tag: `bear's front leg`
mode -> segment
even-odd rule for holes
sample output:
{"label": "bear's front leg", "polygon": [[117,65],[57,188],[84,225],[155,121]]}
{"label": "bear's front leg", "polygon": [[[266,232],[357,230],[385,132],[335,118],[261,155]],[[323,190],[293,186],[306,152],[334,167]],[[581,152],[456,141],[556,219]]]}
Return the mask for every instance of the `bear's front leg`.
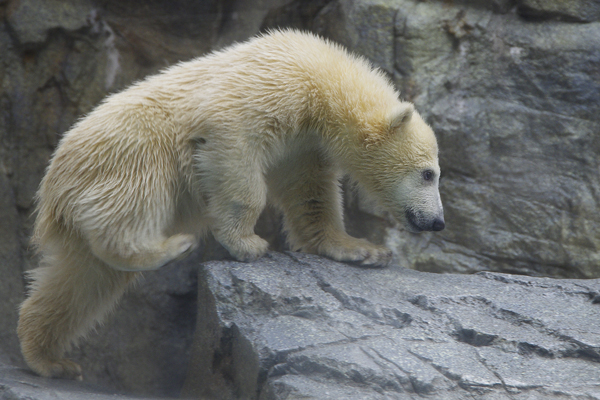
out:
{"label": "bear's front leg", "polygon": [[284,222],[290,244],[293,250],[322,255],[338,261],[353,262],[371,266],[387,266],[392,258],[392,252],[384,246],[375,245],[365,240],[352,237],[345,232],[342,210],[342,200],[337,171],[318,150],[302,152],[295,157],[296,161],[282,166],[269,175],[269,186],[274,202],[284,211]]}
{"label": "bear's front leg", "polygon": [[203,188],[208,194],[208,211],[211,231],[216,240],[227,249],[231,256],[240,261],[248,262],[258,259],[268,251],[268,242],[254,233],[254,227],[260,215],[266,204],[266,185],[261,170],[248,160],[245,164],[230,160],[226,168],[214,169],[210,176],[204,175],[202,179]]}

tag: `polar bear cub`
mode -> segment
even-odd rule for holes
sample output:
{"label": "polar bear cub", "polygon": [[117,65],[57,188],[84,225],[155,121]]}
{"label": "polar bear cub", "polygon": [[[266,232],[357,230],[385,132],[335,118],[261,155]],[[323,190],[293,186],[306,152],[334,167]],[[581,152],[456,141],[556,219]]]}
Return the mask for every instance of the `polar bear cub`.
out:
{"label": "polar bear cub", "polygon": [[309,33],[288,30],[273,32],[188,62],[181,63],[109,97],[63,136],[39,188],[33,241],[41,254],[41,266],[31,273],[31,294],[21,307],[18,332],[25,360],[34,371],[43,376],[81,379],[81,367],[63,357],[66,350],[108,312],[140,271],[154,270],[191,252],[207,230],[238,260],[251,261],[266,253],[268,243],[254,233],[254,225],[268,200],[283,212],[285,229],[292,249],[323,255],[333,259],[382,266],[390,261],[391,251],[345,234],[338,177],[346,172],[398,220],[414,231],[444,229],[443,211],[438,190],[438,148],[434,133],[409,103],[401,101],[387,78],[363,59]]}

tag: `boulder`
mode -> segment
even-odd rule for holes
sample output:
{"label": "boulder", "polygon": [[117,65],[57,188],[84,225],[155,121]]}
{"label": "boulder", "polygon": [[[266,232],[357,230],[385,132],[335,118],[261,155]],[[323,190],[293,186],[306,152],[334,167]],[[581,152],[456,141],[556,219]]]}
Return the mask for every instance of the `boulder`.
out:
{"label": "boulder", "polygon": [[199,281],[199,309],[191,365],[183,392],[186,397],[205,396],[216,399],[358,399],[413,399],[424,395],[442,399],[561,399],[594,398],[600,396],[600,280],[560,280],[484,272],[474,275],[443,275],[415,271],[394,266],[386,269],[367,269],[330,261],[316,256],[288,252],[270,254],[254,263],[212,262],[204,264]]}

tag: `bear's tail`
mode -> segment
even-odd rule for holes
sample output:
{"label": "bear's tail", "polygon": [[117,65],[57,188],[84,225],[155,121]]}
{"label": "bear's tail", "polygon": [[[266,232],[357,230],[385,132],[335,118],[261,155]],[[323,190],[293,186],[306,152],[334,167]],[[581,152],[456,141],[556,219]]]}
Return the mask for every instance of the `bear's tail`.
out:
{"label": "bear's tail", "polygon": [[40,267],[30,272],[30,295],[21,306],[19,321],[17,329],[23,355],[28,366],[34,371],[42,376],[82,379],[81,368],[75,363],[62,357],[80,337],[85,335],[112,309],[127,287],[139,273],[115,270],[94,256],[82,241],[70,238],[71,242],[65,247],[63,242],[60,246],[41,246],[40,251],[42,258]]}

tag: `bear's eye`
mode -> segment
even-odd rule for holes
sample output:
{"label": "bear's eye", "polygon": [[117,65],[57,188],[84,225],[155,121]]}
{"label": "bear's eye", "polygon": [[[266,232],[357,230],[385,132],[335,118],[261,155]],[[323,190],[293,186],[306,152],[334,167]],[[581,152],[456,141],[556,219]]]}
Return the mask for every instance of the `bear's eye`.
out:
{"label": "bear's eye", "polygon": [[435,175],[433,171],[431,170],[424,170],[422,174],[424,180],[427,181],[431,181],[433,180]]}

